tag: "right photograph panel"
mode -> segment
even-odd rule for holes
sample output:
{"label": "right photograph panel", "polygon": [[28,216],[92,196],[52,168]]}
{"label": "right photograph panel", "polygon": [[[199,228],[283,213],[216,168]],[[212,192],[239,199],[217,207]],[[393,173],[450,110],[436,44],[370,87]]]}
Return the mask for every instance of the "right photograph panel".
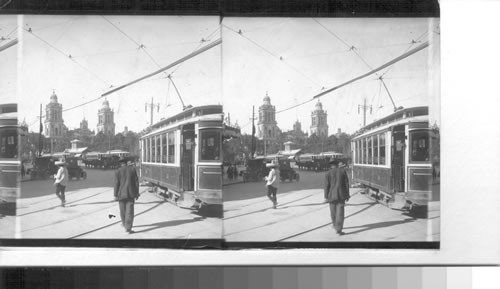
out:
{"label": "right photograph panel", "polygon": [[234,132],[224,139],[223,189],[224,237],[229,247],[252,248],[288,247],[439,248],[440,228],[440,37],[439,18],[227,18],[222,22],[223,98],[226,125]]}

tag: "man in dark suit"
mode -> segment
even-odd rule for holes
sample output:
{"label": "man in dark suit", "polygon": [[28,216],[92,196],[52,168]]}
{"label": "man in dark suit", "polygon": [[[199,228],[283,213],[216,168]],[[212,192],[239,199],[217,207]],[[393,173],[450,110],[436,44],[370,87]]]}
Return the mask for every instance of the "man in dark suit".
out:
{"label": "man in dark suit", "polygon": [[127,166],[127,158],[120,158],[121,167],[115,172],[115,179],[114,194],[115,200],[119,202],[119,206],[122,223],[125,229],[130,234],[135,232],[132,230],[134,214],[134,203],[139,197],[139,182],[135,166],[131,163]]}
{"label": "man in dark suit", "polygon": [[325,180],[324,194],[325,200],[329,203],[331,215],[333,226],[335,230],[338,235],[343,235],[342,231],[344,219],[344,212],[345,202],[349,200],[350,196],[349,191],[349,180],[346,172],[344,168],[338,168],[339,161],[335,159],[331,161],[330,160],[331,168],[326,175]]}

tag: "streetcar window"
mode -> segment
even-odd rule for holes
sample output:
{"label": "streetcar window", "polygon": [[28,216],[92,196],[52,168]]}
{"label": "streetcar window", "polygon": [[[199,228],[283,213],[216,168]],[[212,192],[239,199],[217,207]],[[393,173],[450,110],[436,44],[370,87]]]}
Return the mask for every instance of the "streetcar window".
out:
{"label": "streetcar window", "polygon": [[367,164],[367,138],[365,138],[362,140],[363,152],[363,158],[362,162],[363,164]]}
{"label": "streetcar window", "polygon": [[145,139],[141,140],[141,158],[142,162],[145,162],[145,140],[143,140]]}
{"label": "streetcar window", "polygon": [[386,150],[385,137],[385,133],[381,133],[383,134],[380,134],[379,143],[379,153],[380,157],[379,162],[380,165],[386,165]]}
{"label": "streetcar window", "polygon": [[151,142],[150,146],[151,148],[151,160],[149,161],[154,162],[155,162],[156,154],[156,143],[155,138],[154,136],[150,138]]}
{"label": "streetcar window", "polygon": [[167,133],[165,133],[161,135],[162,141],[162,159],[162,163],[167,163],[167,158],[168,154],[167,147]]}
{"label": "streetcar window", "polygon": [[411,154],[410,161],[413,162],[425,162],[429,161],[429,150],[430,152],[429,143],[429,131],[417,131],[411,133],[411,151],[410,149]]}
{"label": "streetcar window", "polygon": [[17,129],[5,128],[7,129],[0,129],[0,158],[17,158],[18,151],[17,136]]}
{"label": "streetcar window", "polygon": [[201,132],[200,158],[201,161],[209,161],[220,160],[220,132],[215,130],[207,130]]}
{"label": "streetcar window", "polygon": [[151,162],[152,158],[151,160],[151,153],[152,155],[151,148],[151,138],[148,138],[147,141],[147,153],[148,151],[147,157],[147,161],[150,162]]}
{"label": "streetcar window", "polygon": [[156,162],[160,163],[161,161],[161,137],[162,136],[158,135],[155,137],[156,147]]}
{"label": "streetcar window", "polygon": [[176,138],[175,136],[175,132],[170,132],[172,133],[168,133],[168,155],[167,162],[170,163],[175,163],[175,142]]}
{"label": "streetcar window", "polygon": [[368,157],[367,164],[373,164],[372,153],[373,149],[372,148],[372,138],[371,136],[367,138],[367,149],[368,153],[367,151]]}
{"label": "streetcar window", "polygon": [[379,144],[378,139],[379,135],[374,135],[373,138],[373,163],[374,165],[378,165],[379,163]]}

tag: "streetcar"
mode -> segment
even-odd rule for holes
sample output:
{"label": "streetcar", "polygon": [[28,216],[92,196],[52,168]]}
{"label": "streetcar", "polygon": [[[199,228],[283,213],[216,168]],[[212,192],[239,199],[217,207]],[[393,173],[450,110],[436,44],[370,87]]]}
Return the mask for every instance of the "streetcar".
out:
{"label": "streetcar", "polygon": [[433,165],[439,157],[438,134],[429,125],[429,110],[426,106],[403,109],[363,127],[359,132],[355,133],[351,141],[351,146],[353,159],[353,182],[365,187],[367,193],[393,208],[404,209],[427,208],[430,202],[438,198],[439,188],[436,183]]}
{"label": "streetcar", "polygon": [[305,153],[307,154],[302,154],[296,157],[296,164],[300,169],[304,169],[318,171],[324,171],[330,169],[330,164],[329,162],[333,159],[342,159],[343,154],[334,152],[322,152],[318,154]]}
{"label": "streetcar", "polygon": [[140,137],[140,152],[141,156],[140,173],[141,180],[153,187],[153,191],[157,192],[165,198],[181,207],[200,211],[204,208],[219,206],[222,210],[222,141],[224,133],[222,105],[208,105],[196,107],[190,107],[178,114],[163,120],[153,125],[145,134]]}
{"label": "streetcar", "polygon": [[18,183],[20,179],[21,167],[18,144],[20,132],[17,120],[17,104],[0,104],[0,216],[5,215],[15,215],[16,207],[16,202],[19,191]]}

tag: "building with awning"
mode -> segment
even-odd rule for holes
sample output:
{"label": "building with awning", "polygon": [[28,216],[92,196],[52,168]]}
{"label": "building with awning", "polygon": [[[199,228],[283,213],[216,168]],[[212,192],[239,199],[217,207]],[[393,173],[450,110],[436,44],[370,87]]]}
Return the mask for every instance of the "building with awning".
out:
{"label": "building with awning", "polygon": [[67,149],[63,152],[67,154],[69,155],[77,158],[81,158],[89,151],[88,147],[81,147],[83,148]]}

